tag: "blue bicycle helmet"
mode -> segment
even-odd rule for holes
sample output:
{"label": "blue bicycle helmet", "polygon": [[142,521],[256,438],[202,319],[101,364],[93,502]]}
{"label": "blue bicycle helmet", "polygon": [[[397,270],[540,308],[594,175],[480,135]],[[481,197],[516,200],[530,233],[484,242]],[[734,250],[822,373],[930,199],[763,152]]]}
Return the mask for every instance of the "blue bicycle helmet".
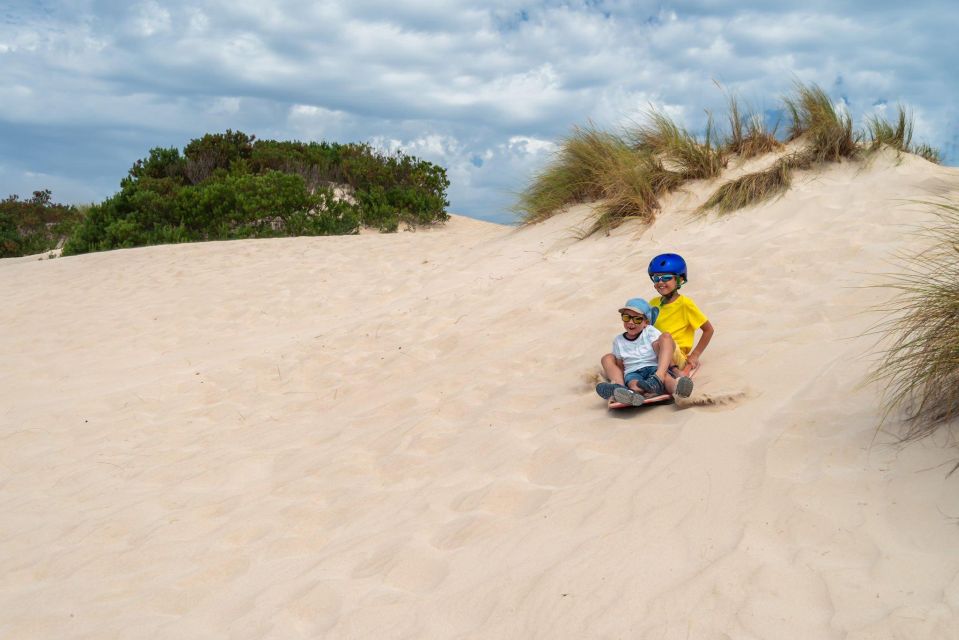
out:
{"label": "blue bicycle helmet", "polygon": [[650,261],[647,274],[651,276],[655,273],[666,274],[674,274],[683,278],[683,283],[688,282],[688,278],[686,262],[680,255],[672,253],[665,253],[656,256]]}

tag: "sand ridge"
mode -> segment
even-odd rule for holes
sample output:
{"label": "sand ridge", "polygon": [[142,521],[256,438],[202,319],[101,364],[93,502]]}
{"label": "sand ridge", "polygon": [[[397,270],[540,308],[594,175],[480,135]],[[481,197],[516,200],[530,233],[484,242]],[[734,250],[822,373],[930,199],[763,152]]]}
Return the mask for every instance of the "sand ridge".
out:
{"label": "sand ridge", "polygon": [[[584,204],[532,228],[511,229],[456,217],[443,230],[389,235],[265,240],[142,248],[44,261],[0,261],[0,357],[0,636],[15,638],[956,638],[959,625],[956,476],[944,478],[955,452],[929,441],[898,450],[877,432],[879,389],[858,385],[868,370],[877,283],[893,255],[920,246],[907,229],[926,214],[903,201],[959,192],[957,171],[887,154],[872,162],[799,173],[790,192],[772,203],[704,222],[690,213],[714,184],[696,184],[673,198],[650,229],[627,223],[607,236],[572,239],[590,211]],[[653,253],[682,252],[691,262],[689,292],[718,328],[697,381],[697,394],[733,397],[722,406],[668,406],[610,415],[586,383],[619,327],[614,312],[626,297],[654,295],[644,269]]]}

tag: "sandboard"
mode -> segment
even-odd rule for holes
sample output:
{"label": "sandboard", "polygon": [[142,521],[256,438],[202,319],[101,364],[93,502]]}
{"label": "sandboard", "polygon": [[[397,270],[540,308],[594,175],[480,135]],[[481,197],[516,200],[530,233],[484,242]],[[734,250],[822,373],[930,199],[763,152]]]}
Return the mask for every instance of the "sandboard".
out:
{"label": "sandboard", "polygon": [[[675,397],[671,394],[663,394],[646,398],[641,405],[626,404],[615,401],[608,403],[608,409],[613,410],[636,408],[672,402]],[[682,375],[694,378],[699,368],[693,369],[688,364],[681,374]]]}

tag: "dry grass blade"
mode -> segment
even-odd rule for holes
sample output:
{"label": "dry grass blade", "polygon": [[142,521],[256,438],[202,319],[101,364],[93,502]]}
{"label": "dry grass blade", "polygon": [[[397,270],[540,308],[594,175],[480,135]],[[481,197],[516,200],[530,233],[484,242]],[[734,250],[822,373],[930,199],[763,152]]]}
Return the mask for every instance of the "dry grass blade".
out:
{"label": "dry grass blade", "polygon": [[791,141],[796,140],[805,133],[807,126],[803,119],[801,107],[797,100],[791,96],[783,97],[784,107],[788,114],[790,123],[786,140]]}
{"label": "dry grass blade", "polygon": [[882,352],[883,360],[870,378],[885,385],[885,416],[899,409],[904,413],[906,421],[901,437],[906,442],[929,435],[959,417],[959,279],[959,205],[952,203],[925,203],[934,206],[941,222],[926,232],[934,241],[933,247],[904,263],[904,273],[892,277],[887,285],[901,293],[895,300],[896,309],[883,309],[891,314],[891,319],[879,325],[878,329],[889,336],[889,346]]}

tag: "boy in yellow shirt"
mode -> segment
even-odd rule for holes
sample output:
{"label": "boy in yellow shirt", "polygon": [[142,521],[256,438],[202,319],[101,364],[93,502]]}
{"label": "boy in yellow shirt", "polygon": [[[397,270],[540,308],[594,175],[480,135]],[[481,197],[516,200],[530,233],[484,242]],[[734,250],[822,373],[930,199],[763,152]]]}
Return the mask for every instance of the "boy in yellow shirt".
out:
{"label": "boy in yellow shirt", "polygon": [[[690,298],[679,293],[679,289],[689,281],[686,261],[679,254],[667,253],[656,256],[649,264],[648,273],[659,296],[650,299],[651,306],[659,310],[654,326],[662,332],[670,334],[677,346],[673,364],[682,369],[690,364],[691,370],[698,368],[700,357],[714,335],[714,327],[705,315]],[[703,333],[694,347],[695,334],[697,329]]]}

